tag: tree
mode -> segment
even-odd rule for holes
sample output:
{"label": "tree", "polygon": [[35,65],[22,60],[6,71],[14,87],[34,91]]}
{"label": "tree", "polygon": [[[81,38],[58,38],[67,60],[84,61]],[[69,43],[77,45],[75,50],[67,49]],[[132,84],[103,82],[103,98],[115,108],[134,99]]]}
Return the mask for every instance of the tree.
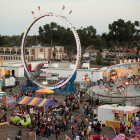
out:
{"label": "tree", "polygon": [[139,25],[140,25],[138,21],[136,21],[133,23],[130,21],[125,22],[124,20],[120,19],[117,20],[119,21],[115,21],[111,24],[109,24],[109,31],[108,36],[110,39],[114,44],[117,48],[118,48],[122,47],[123,49],[122,54],[123,52],[123,63],[124,61],[124,53],[126,49],[127,48],[131,48],[132,45],[134,41],[135,41],[139,39],[139,34],[140,30],[139,30],[135,27],[139,27]]}
{"label": "tree", "polygon": [[96,64],[99,65],[103,65],[103,58],[101,53],[99,52],[97,52],[96,59]]}
{"label": "tree", "polygon": [[81,29],[78,29],[77,32],[79,36],[81,43],[82,46],[85,50],[87,46],[93,45],[94,41],[96,38],[96,30],[93,26],[89,26],[86,28],[82,28],[81,26]]}
{"label": "tree", "polygon": [[13,47],[14,45],[12,41],[9,41],[9,37],[7,36],[0,36],[0,47]]}
{"label": "tree", "polygon": [[93,48],[100,51],[101,54],[102,50],[102,44],[101,40],[97,37],[96,38],[94,41],[94,43]]}
{"label": "tree", "polygon": [[53,57],[53,61],[54,63],[54,59],[56,55],[55,48],[54,49],[52,53]]}

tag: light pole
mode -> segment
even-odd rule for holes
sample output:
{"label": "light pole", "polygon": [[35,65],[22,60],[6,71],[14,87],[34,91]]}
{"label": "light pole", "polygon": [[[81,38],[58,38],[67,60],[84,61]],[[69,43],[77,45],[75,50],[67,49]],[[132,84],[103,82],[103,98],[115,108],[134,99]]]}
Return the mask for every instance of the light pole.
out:
{"label": "light pole", "polygon": [[[128,96],[127,95],[127,88],[130,84],[130,82],[128,80],[124,80],[124,84],[126,88],[126,91],[125,96]],[[124,98],[124,103],[125,101],[125,97]]]}

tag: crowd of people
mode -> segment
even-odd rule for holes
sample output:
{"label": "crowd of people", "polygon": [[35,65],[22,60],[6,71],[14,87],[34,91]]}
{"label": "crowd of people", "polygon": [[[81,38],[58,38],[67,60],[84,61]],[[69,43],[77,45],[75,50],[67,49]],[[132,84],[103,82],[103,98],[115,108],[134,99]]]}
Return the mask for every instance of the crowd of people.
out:
{"label": "crowd of people", "polygon": [[[79,92],[77,95],[73,95],[67,96],[66,97],[62,103],[58,103],[58,105],[54,106],[46,107],[45,109],[40,107],[36,107],[25,105],[16,105],[16,112],[20,112],[25,117],[29,117],[31,118],[31,122],[29,126],[26,126],[30,129],[27,133],[27,139],[34,139],[34,131],[38,137],[42,137],[51,138],[52,135],[55,135],[56,139],[57,140],[61,140],[60,133],[66,131],[71,130],[72,139],[77,140],[89,140],[91,139],[91,135],[93,135],[94,139],[99,140],[111,140],[101,131],[104,126],[101,121],[96,120],[97,114],[97,109],[99,105],[103,105],[104,103],[99,101],[98,99],[96,100],[93,98],[91,98],[88,103],[87,101],[86,103],[81,100],[83,96],[83,92]],[[129,130],[126,124],[121,123],[120,128],[116,128],[116,131],[115,136],[120,134],[121,133],[126,134],[124,135],[128,136]],[[24,93],[20,92],[19,94],[15,94],[11,95],[14,96],[16,100],[17,100],[24,95],[27,96],[36,96],[33,94]],[[22,132],[21,127],[18,132],[18,136],[22,136]],[[4,113],[4,106],[1,106],[1,112]],[[54,102],[55,101],[57,99],[53,98]],[[10,115],[13,116],[13,113]],[[81,111],[82,109],[82,113],[81,115]],[[7,115],[6,113],[5,116]]]}
{"label": "crowd of people", "polygon": [[[101,121],[99,122],[94,122],[93,118],[97,116],[97,107],[102,103],[98,100],[95,101],[93,98],[88,102],[90,103],[85,103],[84,102],[82,115],[79,115],[80,108],[81,96],[82,98],[84,93],[80,92],[76,95],[70,96],[66,96],[65,100],[61,103],[55,106],[48,107],[44,109],[44,108],[35,107],[31,106],[19,105],[16,106],[16,110],[17,112],[21,112],[26,117],[30,116],[31,120],[31,124],[29,126],[30,129],[36,131],[36,135],[38,136],[45,137],[51,137],[51,135],[55,135],[56,139],[57,140],[62,138],[60,138],[60,134],[63,130],[64,132],[71,128],[71,132],[73,139],[78,140],[88,140],[90,139],[90,135],[98,135],[102,136],[102,125]],[[13,95],[16,99],[17,100],[24,95],[29,96],[34,96],[33,94],[31,95],[24,93],[20,92],[19,94],[13,94]],[[106,140],[106,134],[102,137]],[[56,101],[55,97],[53,100]],[[28,138],[28,133],[27,136]]]}

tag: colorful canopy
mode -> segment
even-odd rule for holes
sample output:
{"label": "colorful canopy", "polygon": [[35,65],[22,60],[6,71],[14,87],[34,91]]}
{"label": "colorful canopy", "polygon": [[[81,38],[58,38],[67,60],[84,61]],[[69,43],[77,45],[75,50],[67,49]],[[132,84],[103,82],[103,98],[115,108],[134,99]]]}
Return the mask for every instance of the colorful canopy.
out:
{"label": "colorful canopy", "polygon": [[20,104],[22,104],[36,106],[41,107],[45,107],[53,105],[57,105],[57,103],[50,99],[39,98],[35,97],[23,96],[15,103]]}
{"label": "colorful canopy", "polygon": [[53,92],[55,91],[51,90],[45,88],[43,89],[37,90],[38,93],[44,94],[49,93],[47,94],[55,93]]}

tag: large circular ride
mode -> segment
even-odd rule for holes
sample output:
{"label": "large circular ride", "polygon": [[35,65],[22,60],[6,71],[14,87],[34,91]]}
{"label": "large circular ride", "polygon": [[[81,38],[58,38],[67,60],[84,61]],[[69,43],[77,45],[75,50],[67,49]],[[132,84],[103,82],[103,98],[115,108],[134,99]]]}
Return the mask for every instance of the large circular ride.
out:
{"label": "large circular ride", "polygon": [[[80,40],[78,34],[75,29],[73,25],[64,17],[53,13],[46,13],[48,14],[44,14],[36,18],[34,18],[34,19],[28,27],[25,32],[22,40],[21,49],[21,56],[24,67],[27,75],[30,80],[31,81],[35,84],[36,84],[40,87],[42,88],[55,89],[59,88],[63,86],[68,83],[71,78],[77,69],[78,68],[81,56],[81,47]],[[63,80],[53,86],[45,86],[40,84],[33,80],[26,64],[25,58],[24,55],[25,44],[28,33],[32,26],[40,19],[44,17],[46,17],[47,16],[54,16],[59,18],[66,22],[68,26],[69,26],[73,33],[76,41],[77,49],[77,57],[75,66],[72,72],[67,79],[68,80]]]}

